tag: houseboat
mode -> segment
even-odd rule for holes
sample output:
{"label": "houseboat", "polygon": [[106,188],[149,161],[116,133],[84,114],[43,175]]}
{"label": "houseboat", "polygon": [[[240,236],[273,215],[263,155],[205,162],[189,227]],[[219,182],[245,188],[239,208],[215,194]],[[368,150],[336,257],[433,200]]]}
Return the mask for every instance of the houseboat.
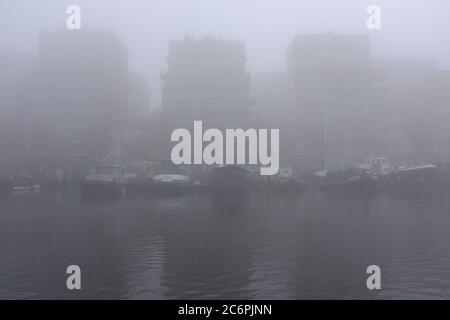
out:
{"label": "houseboat", "polygon": [[249,171],[245,168],[240,166],[234,165],[220,165],[222,166],[215,167],[211,169],[208,185],[211,191],[232,193],[236,192],[240,192],[247,191],[250,185],[250,175]]}
{"label": "houseboat", "polygon": [[182,193],[187,191],[191,185],[191,180],[189,175],[186,170],[179,166],[173,164],[171,160],[162,160],[158,168],[151,172],[148,177],[149,178],[152,192],[159,194],[177,194]]}
{"label": "houseboat", "polygon": [[90,173],[86,176],[81,185],[81,194],[82,198],[95,198],[99,197],[116,198],[123,196],[125,193],[125,187],[129,177],[126,174],[124,165],[98,165],[91,168]]}
{"label": "houseboat", "polygon": [[314,173],[315,185],[319,186],[319,188],[325,191],[333,192],[354,193],[365,193],[363,194],[371,193],[377,190],[377,179],[369,174],[366,170],[355,168],[350,168],[345,170],[335,171],[322,170]]}
{"label": "houseboat", "polygon": [[436,170],[436,166],[431,164],[411,165],[392,166],[386,158],[382,158],[370,157],[359,167],[367,170],[370,175],[377,178],[379,186],[383,189],[391,190],[396,189],[404,189],[427,188],[431,186]]}
{"label": "houseboat", "polygon": [[290,192],[297,192],[305,190],[307,186],[304,182],[296,177],[293,172],[289,167],[280,168],[279,173],[273,177],[271,177],[269,185],[271,190],[283,193]]}

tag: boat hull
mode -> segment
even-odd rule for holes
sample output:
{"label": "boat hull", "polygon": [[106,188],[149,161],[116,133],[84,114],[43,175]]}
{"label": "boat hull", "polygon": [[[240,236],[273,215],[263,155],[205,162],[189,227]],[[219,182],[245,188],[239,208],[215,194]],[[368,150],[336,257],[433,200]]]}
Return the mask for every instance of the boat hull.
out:
{"label": "boat hull", "polygon": [[229,165],[231,166],[226,166],[214,168],[211,172],[209,184],[211,191],[233,193],[247,191],[249,188],[249,173],[246,169],[236,166]]}
{"label": "boat hull", "polygon": [[377,179],[369,175],[365,171],[347,170],[346,171],[328,172],[325,175],[315,178],[319,181],[314,182],[317,187],[322,190],[328,192],[348,194],[369,194],[374,193],[378,190],[377,185]]}
{"label": "boat hull", "polygon": [[297,179],[291,178],[287,178],[285,179],[280,179],[272,182],[270,186],[271,190],[282,193],[290,193],[303,191],[307,189],[307,185],[301,181]]}
{"label": "boat hull", "polygon": [[155,194],[162,195],[179,194],[183,193],[187,191],[191,183],[189,178],[187,175],[171,174],[162,174],[154,176],[151,185],[152,190]]}
{"label": "boat hull", "polygon": [[417,167],[413,168],[399,169],[393,172],[380,177],[380,185],[385,189],[413,189],[428,188],[432,185],[436,167],[430,165],[430,166]]}
{"label": "boat hull", "polygon": [[108,198],[118,198],[124,196],[124,188],[120,184],[113,182],[99,182],[93,181],[95,182],[89,181],[91,182],[84,182],[81,187],[81,197],[84,199]]}

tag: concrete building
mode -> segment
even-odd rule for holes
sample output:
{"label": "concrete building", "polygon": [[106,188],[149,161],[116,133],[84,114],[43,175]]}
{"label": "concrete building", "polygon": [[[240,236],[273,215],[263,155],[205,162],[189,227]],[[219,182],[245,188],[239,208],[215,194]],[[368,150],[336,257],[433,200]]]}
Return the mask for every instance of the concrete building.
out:
{"label": "concrete building", "polygon": [[436,112],[433,119],[436,119],[435,130],[437,138],[436,149],[436,153],[434,161],[439,162],[450,162],[450,125],[449,127],[450,119],[450,70],[440,70],[433,75],[432,83],[434,83],[432,96],[432,100],[436,107]]}
{"label": "concrete building", "polygon": [[183,128],[192,129],[194,120],[202,120],[205,127],[222,129],[229,128],[246,128],[250,117],[250,76],[245,67],[246,60],[244,43],[237,41],[223,40],[209,36],[199,39],[187,35],[183,39],[171,41],[169,45],[168,66],[167,71],[162,74],[163,85],[162,90],[162,115],[167,127],[167,146],[164,156],[169,156],[170,132],[176,128]]}
{"label": "concrete building", "polygon": [[32,55],[20,52],[5,50],[1,50],[0,53],[0,146],[1,153],[0,162],[0,173],[13,172],[25,167],[27,163],[26,151],[24,147],[26,144],[26,118],[24,115],[24,82],[26,75],[36,67],[36,58]]}
{"label": "concrete building", "polygon": [[440,161],[447,159],[449,154],[444,146],[448,143],[449,131],[446,130],[450,103],[449,89],[450,85],[448,72],[438,70],[435,60],[423,58],[384,58],[375,61],[376,67],[385,74],[386,88],[387,128],[387,155],[396,162],[414,163]]}
{"label": "concrete building", "polygon": [[44,32],[39,35],[38,70],[27,77],[26,86],[25,104],[29,122],[27,126],[31,138],[29,144],[29,154],[37,170],[42,173],[53,175],[69,169],[76,175],[84,172],[89,164],[100,159],[113,150],[126,126],[129,100],[128,93],[128,61],[126,48],[115,33],[107,31],[90,31],[75,30],[60,32]]}
{"label": "concrete building", "polygon": [[383,74],[372,67],[370,43],[368,36],[358,35],[312,34],[303,34],[295,37],[288,50],[287,64],[288,88],[290,107],[290,131],[285,149],[292,151],[289,157],[298,170],[307,172],[323,168],[328,169],[341,169],[352,165],[370,155],[384,152],[384,126],[385,121],[384,98],[384,83]]}
{"label": "concrete building", "polygon": [[[149,147],[156,139],[154,132],[159,124],[153,120],[155,116],[151,113],[150,106],[150,87],[145,75],[138,73],[129,73],[128,90],[127,112],[123,115],[120,138],[118,143],[121,147],[123,154],[123,160],[127,162],[132,161],[149,159],[153,156],[152,151]],[[157,148],[154,153],[158,153]]]}

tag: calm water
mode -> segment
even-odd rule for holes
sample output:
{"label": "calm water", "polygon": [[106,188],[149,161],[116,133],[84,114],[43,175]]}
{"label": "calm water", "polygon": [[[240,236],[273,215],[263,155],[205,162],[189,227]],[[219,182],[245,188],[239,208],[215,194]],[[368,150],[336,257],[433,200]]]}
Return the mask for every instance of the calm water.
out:
{"label": "calm water", "polygon": [[[123,199],[115,201],[81,202],[78,193],[19,196],[0,202],[0,298],[64,299],[81,298],[146,298],[154,299],[177,298],[259,299],[380,298],[450,298],[450,190],[421,195],[378,196],[365,199],[330,197],[317,193],[293,197],[259,194],[238,198],[224,198],[207,195],[188,195],[170,198],[153,198]],[[366,289],[366,266],[376,264],[382,268],[382,290],[375,292]],[[82,271],[82,291],[66,290],[66,266],[78,264]]]}

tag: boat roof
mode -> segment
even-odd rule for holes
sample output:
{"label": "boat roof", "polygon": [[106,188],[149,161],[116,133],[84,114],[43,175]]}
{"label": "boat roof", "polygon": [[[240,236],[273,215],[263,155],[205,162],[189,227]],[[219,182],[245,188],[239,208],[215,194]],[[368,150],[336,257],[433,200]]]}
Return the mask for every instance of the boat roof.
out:
{"label": "boat roof", "polygon": [[235,170],[248,171],[246,168],[238,165],[232,164],[229,164],[225,165],[221,165],[217,167],[213,168],[213,170],[224,170],[231,169]]}
{"label": "boat roof", "polygon": [[318,171],[314,172],[314,175],[321,177],[326,177],[326,176],[328,172],[327,170],[320,170],[322,171]]}
{"label": "boat roof", "polygon": [[418,165],[420,166],[408,167],[400,167],[399,169],[403,171],[415,170],[422,169],[434,169],[437,167],[434,165]]}
{"label": "boat roof", "polygon": [[122,167],[121,165],[115,164],[101,164],[93,166],[96,168],[99,167]]}

